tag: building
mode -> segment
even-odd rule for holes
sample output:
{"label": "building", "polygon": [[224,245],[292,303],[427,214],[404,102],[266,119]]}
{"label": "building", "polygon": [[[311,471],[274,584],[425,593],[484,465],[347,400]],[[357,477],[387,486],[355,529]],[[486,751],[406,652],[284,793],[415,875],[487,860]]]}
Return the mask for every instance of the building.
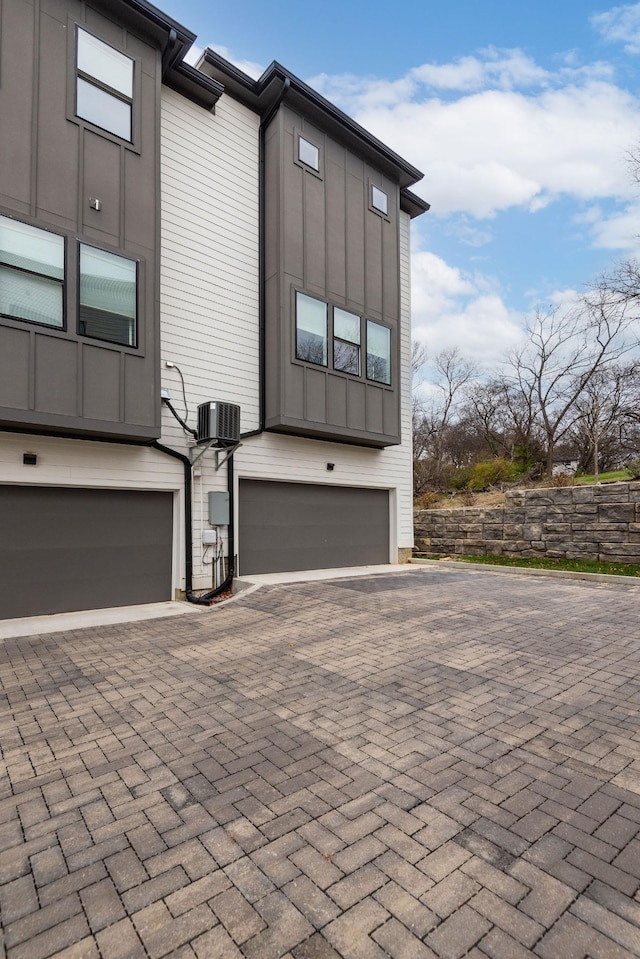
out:
{"label": "building", "polygon": [[[0,524],[0,617],[158,601],[210,586],[231,567],[240,573],[383,563],[408,558],[412,544],[410,383],[409,222],[429,207],[408,190],[422,175],[276,62],[256,82],[208,49],[197,69],[184,61],[195,35],[143,0],[4,0],[0,8]],[[197,407],[214,401],[213,420],[240,412],[241,442],[230,461],[225,450],[195,444]]]}

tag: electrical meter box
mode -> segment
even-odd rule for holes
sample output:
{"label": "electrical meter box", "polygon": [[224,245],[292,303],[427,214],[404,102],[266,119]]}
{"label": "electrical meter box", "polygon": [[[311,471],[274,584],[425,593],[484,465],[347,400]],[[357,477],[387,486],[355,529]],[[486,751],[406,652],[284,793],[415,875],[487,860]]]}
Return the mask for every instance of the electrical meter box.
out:
{"label": "electrical meter box", "polygon": [[210,526],[228,526],[230,521],[229,512],[229,493],[225,491],[210,491],[208,494],[208,518]]}

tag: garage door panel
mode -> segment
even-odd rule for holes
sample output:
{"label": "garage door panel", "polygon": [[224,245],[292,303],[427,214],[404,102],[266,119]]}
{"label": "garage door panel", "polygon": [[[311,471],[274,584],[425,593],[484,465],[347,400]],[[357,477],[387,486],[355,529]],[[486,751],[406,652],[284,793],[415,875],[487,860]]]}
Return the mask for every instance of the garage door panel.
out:
{"label": "garage door panel", "polygon": [[387,563],[389,559],[389,496],[386,490],[242,480],[240,484],[239,547],[240,574],[297,570]]}
{"label": "garage door panel", "polygon": [[162,601],[171,599],[172,521],[172,493],[141,491],[0,487],[0,527],[3,532],[0,544],[0,618]]}

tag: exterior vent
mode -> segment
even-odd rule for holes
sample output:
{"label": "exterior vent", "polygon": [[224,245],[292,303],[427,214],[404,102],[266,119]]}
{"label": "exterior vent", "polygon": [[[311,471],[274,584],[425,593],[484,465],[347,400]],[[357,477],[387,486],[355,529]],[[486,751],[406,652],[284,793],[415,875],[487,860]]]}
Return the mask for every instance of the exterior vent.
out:
{"label": "exterior vent", "polygon": [[218,401],[210,401],[199,405],[198,412],[197,443],[221,441],[225,444],[240,442],[240,405]]}

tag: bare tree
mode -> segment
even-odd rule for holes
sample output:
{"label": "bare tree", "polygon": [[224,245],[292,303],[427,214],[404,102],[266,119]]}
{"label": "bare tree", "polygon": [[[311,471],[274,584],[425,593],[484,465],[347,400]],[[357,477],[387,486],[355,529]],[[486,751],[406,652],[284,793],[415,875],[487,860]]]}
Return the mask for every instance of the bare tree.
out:
{"label": "bare tree", "polygon": [[527,329],[529,343],[511,352],[508,357],[512,384],[528,409],[533,403],[544,434],[546,449],[546,474],[551,475],[555,445],[570,431],[578,415],[577,401],[599,372],[617,361],[634,346],[633,341],[629,335],[633,321],[625,302],[611,297],[609,290],[599,287],[583,299],[573,311],[564,312],[557,308],[544,312],[538,311]]}
{"label": "bare tree", "polygon": [[460,411],[464,392],[477,373],[476,364],[469,360],[456,348],[448,348],[435,355],[429,370],[430,397],[422,401],[414,419],[414,485],[416,492],[440,484],[445,454],[447,435]]}

